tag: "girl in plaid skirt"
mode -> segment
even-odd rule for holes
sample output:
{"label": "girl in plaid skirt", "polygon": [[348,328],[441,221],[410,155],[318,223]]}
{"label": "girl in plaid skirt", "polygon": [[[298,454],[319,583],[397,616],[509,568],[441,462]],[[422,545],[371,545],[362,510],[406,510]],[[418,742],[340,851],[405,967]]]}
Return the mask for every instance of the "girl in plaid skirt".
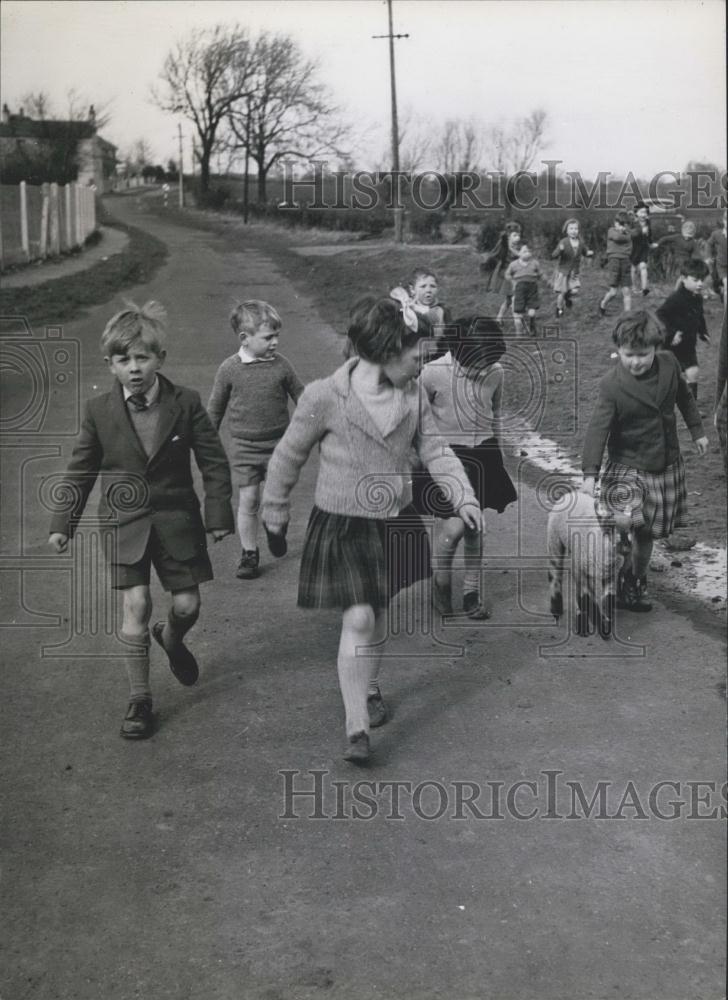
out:
{"label": "girl in plaid skirt", "polygon": [[583,453],[584,492],[593,496],[606,445],[609,458],[601,473],[600,492],[605,503],[616,513],[630,512],[632,531],[631,563],[625,567],[618,606],[633,611],[650,611],[652,606],[645,600],[646,580],[654,539],[666,537],[680,524],[686,510],[686,492],[684,466],[679,447],[675,409],[676,404],[692,436],[697,453],[704,456],[708,445],[697,405],[673,354],[656,350],[663,342],[663,332],[658,320],[650,311],[626,313],[614,328],[613,340],[617,348],[617,360],[614,367],[600,381],[598,398],[586,435]]}
{"label": "girl in plaid skirt", "polygon": [[439,435],[427,400],[421,400],[416,380],[421,367],[421,339],[431,337],[431,327],[407,302],[367,297],[353,311],[348,333],[354,355],[330,376],[307,385],[292,420],[270,461],[263,497],[262,517],[274,554],[280,554],[290,514],[290,494],[311,451],[318,445],[319,464],[314,507],[309,520],[300,570],[298,605],[307,608],[340,608],[343,615],[337,661],[338,675],[346,716],[346,760],[363,763],[369,756],[369,728],[386,722],[388,713],[379,688],[378,673],[385,642],[387,601],[398,591],[431,573],[426,528],[412,506],[412,462],[416,455],[438,484],[448,490],[457,514],[469,529],[478,530],[480,511],[463,466]]}

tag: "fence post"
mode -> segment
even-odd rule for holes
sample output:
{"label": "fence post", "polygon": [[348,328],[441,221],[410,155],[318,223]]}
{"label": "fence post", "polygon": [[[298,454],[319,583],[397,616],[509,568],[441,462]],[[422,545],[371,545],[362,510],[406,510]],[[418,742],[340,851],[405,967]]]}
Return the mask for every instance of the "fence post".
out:
{"label": "fence post", "polygon": [[74,246],[79,246],[81,242],[80,235],[81,228],[79,187],[77,182],[73,182],[73,206],[74,228]]}
{"label": "fence post", "polygon": [[69,250],[73,247],[72,230],[71,188],[70,183],[67,183],[64,188],[65,206],[66,249]]}
{"label": "fence post", "polygon": [[49,204],[49,185],[46,183],[42,185],[42,206],[41,217],[40,240],[39,255],[41,259],[47,258],[48,254]]}
{"label": "fence post", "polygon": [[60,208],[57,183],[50,183],[50,252],[52,256],[58,256],[60,253],[60,217],[59,219]]}
{"label": "fence post", "polygon": [[26,181],[21,181],[19,186],[20,208],[21,240],[22,249],[25,256],[26,261],[30,260],[29,236],[28,229],[27,194]]}

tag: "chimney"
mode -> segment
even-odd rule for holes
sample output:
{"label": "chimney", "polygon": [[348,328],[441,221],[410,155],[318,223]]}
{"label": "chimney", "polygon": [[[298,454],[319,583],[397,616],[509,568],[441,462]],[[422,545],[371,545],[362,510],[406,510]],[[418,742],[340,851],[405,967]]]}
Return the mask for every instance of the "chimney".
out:
{"label": "chimney", "polygon": [[8,105],[5,102],[2,106],[2,124],[9,124],[10,118],[10,113]]}

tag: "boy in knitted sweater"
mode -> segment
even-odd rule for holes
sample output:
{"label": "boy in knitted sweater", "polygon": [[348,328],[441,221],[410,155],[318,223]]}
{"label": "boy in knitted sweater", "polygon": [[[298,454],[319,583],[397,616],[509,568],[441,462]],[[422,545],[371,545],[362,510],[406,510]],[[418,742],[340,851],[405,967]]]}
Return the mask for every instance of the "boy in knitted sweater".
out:
{"label": "boy in knitted sweater", "polygon": [[239,488],[239,502],[237,518],[242,553],[236,576],[241,579],[251,579],[259,576],[258,520],[261,486],[265,478],[270,456],[289,425],[288,399],[297,401],[304,387],[288,360],[276,352],[282,323],[276,310],[268,303],[258,300],[248,300],[237,305],[231,316],[231,326],[241,342],[239,351],[222,363],[216,375],[208,406],[208,412],[214,427],[218,429],[227,411],[230,440],[229,455],[234,482]]}
{"label": "boy in knitted sweater", "polygon": [[609,288],[600,303],[599,310],[601,318],[606,315],[606,307],[610,300],[617,295],[617,289],[621,287],[624,311],[631,311],[631,288],[632,282],[630,261],[632,249],[632,236],[629,228],[630,224],[630,217],[626,212],[620,211],[616,216],[612,227],[608,230],[606,251]]}

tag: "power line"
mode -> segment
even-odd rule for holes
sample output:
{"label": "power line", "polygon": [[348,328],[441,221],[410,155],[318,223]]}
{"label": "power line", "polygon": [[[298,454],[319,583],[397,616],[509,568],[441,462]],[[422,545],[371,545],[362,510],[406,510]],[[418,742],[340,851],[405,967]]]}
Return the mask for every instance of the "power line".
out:
{"label": "power line", "polygon": [[[409,34],[395,34],[393,28],[393,19],[392,0],[387,0],[388,12],[389,34],[372,36],[375,39],[389,38],[391,97],[392,167],[394,173],[393,184],[397,184],[397,194],[399,190],[399,138],[397,108],[394,43],[395,39],[409,38]],[[396,242],[403,242],[403,210],[395,197],[394,218],[394,237]]]}

